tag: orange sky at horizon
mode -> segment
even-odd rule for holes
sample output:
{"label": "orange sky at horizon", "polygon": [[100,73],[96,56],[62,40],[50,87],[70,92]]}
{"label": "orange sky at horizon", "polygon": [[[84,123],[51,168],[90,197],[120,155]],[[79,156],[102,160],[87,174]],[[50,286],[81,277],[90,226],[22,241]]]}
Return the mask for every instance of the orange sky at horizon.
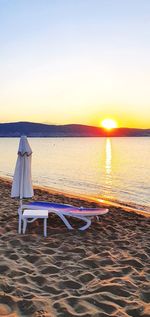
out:
{"label": "orange sky at horizon", "polygon": [[150,124],[148,119],[147,122],[144,122],[140,120],[135,120],[135,118],[130,118],[130,121],[128,118],[123,120],[119,119],[119,117],[117,116],[100,116],[94,120],[85,120],[84,122],[84,118],[77,120],[72,121],[68,119],[69,120],[65,120],[53,121],[43,120],[43,121],[37,118],[37,120],[36,120],[34,115],[33,119],[30,115],[30,117],[25,117],[25,115],[23,119],[20,119],[20,117],[16,118],[16,115],[15,118],[12,117],[12,120],[10,121],[1,120],[0,123],[4,123],[15,122],[24,121],[29,122],[46,124],[53,125],[58,125],[73,124],[90,125],[88,126],[102,127],[102,121],[106,119],[110,119],[114,120],[117,124],[117,128],[133,128],[146,129],[150,129]]}

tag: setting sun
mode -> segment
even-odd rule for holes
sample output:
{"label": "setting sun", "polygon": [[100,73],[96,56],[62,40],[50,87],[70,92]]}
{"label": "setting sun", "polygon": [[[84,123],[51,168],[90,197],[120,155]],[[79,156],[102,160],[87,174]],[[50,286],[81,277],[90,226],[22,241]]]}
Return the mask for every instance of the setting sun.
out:
{"label": "setting sun", "polygon": [[106,129],[109,130],[114,129],[112,128],[117,128],[117,122],[114,120],[108,118],[106,119],[105,119],[101,122],[101,126]]}

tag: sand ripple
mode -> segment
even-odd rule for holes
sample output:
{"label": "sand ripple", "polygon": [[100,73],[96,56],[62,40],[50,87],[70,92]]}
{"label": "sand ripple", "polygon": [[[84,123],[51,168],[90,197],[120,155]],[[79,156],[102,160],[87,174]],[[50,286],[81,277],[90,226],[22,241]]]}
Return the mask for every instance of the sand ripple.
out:
{"label": "sand ripple", "polygon": [[[107,317],[111,316],[120,317],[134,316],[135,317],[148,317],[150,314],[150,265],[149,252],[150,250],[148,233],[150,228],[150,221],[142,216],[126,213],[121,210],[112,207],[109,214],[102,217],[101,222],[94,222],[90,229],[85,232],[73,231],[69,233],[61,222],[56,216],[52,216],[49,220],[48,227],[48,238],[42,237],[43,225],[41,221],[31,224],[28,228],[27,235],[17,235],[17,203],[9,198],[10,192],[10,186],[6,183],[0,182],[0,197],[1,201],[0,210],[0,252],[1,256],[0,267],[0,317],[56,317],[74,317],[78,316],[87,317]],[[44,197],[45,200],[62,201],[79,205],[87,206],[89,203],[69,198],[56,195],[51,196],[46,193],[42,195],[40,190],[37,190],[36,199]],[[7,215],[9,209],[9,218]],[[74,225],[78,225],[78,221]]]}

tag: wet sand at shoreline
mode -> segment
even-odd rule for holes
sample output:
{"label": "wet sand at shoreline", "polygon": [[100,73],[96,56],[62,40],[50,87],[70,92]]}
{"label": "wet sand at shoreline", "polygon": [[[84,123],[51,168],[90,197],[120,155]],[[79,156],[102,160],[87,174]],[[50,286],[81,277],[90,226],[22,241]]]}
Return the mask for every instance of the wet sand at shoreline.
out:
{"label": "wet sand at shoreline", "polygon": [[[149,317],[150,313],[149,303],[150,299],[150,247],[149,243],[150,219],[134,213],[127,213],[122,208],[110,206],[108,214],[102,216],[99,222],[93,221],[91,227],[83,233],[77,230],[79,222],[74,220],[71,222],[76,229],[69,232],[62,222],[53,214],[48,221],[48,238],[43,238],[43,223],[39,220],[29,225],[25,236],[17,234],[18,219],[17,215],[18,201],[10,198],[10,181],[0,179],[0,252],[1,256],[0,269],[0,316],[17,317],[53,317],[58,316],[62,317],[75,316],[89,317],[90,316],[97,317],[116,316],[114,317],[137,316]],[[97,207],[96,202],[91,202],[73,197],[36,188],[34,200],[68,203],[76,206]]]}

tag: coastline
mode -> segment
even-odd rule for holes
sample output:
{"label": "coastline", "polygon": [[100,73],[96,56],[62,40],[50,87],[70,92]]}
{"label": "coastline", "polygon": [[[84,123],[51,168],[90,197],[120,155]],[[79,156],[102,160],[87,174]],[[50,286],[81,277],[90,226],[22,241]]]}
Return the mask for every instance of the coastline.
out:
{"label": "coastline", "polygon": [[[105,198],[101,198],[89,196],[90,195],[80,194],[75,194],[71,193],[68,191],[62,191],[51,188],[46,186],[34,185],[34,189],[39,189],[45,191],[46,191],[51,194],[67,196],[68,197],[86,201],[90,203],[90,202],[94,202],[101,207],[111,207],[122,208],[124,211],[139,214],[149,218],[150,216],[150,210],[147,209],[147,211],[133,207],[131,207],[125,203],[117,201],[112,201]],[[143,208],[144,210],[144,205]],[[142,209],[142,206],[141,207]]]}
{"label": "coastline", "polygon": [[[114,207],[123,209],[125,212],[129,212],[138,214],[148,218],[150,217],[150,209],[147,207],[141,206],[140,205],[141,209],[143,207],[144,210],[131,206],[130,205],[127,201],[127,203],[118,201],[114,201],[101,197],[102,198],[91,196],[84,194],[70,193],[72,192],[66,191],[58,190],[48,186],[44,186],[35,184],[33,186],[34,190],[39,189],[39,190],[48,192],[49,194],[60,195],[74,199],[76,199],[86,201],[90,203],[93,202],[102,207]],[[11,184],[12,182],[12,178],[10,177],[4,176],[0,176],[0,180],[8,182],[7,181]]]}
{"label": "coastline", "polygon": [[[149,280],[150,268],[148,267],[150,246],[149,241],[150,219],[132,212],[126,212],[120,207],[109,206],[109,213],[100,217],[100,221],[93,221],[89,229],[83,232],[77,230],[80,221],[70,220],[75,230],[68,231],[57,215],[51,215],[48,220],[48,238],[43,238],[43,222],[38,220],[28,225],[26,235],[17,234],[18,220],[17,211],[19,203],[17,199],[10,199],[11,182],[0,178],[0,251],[1,255],[0,272],[0,317],[7,317],[87,317],[111,317],[126,317],[130,316],[143,317],[148,317],[150,313],[149,304],[150,297],[149,288]],[[49,201],[72,204],[76,206],[93,207],[97,206],[96,202],[79,199],[41,189],[35,188],[34,200]]]}

